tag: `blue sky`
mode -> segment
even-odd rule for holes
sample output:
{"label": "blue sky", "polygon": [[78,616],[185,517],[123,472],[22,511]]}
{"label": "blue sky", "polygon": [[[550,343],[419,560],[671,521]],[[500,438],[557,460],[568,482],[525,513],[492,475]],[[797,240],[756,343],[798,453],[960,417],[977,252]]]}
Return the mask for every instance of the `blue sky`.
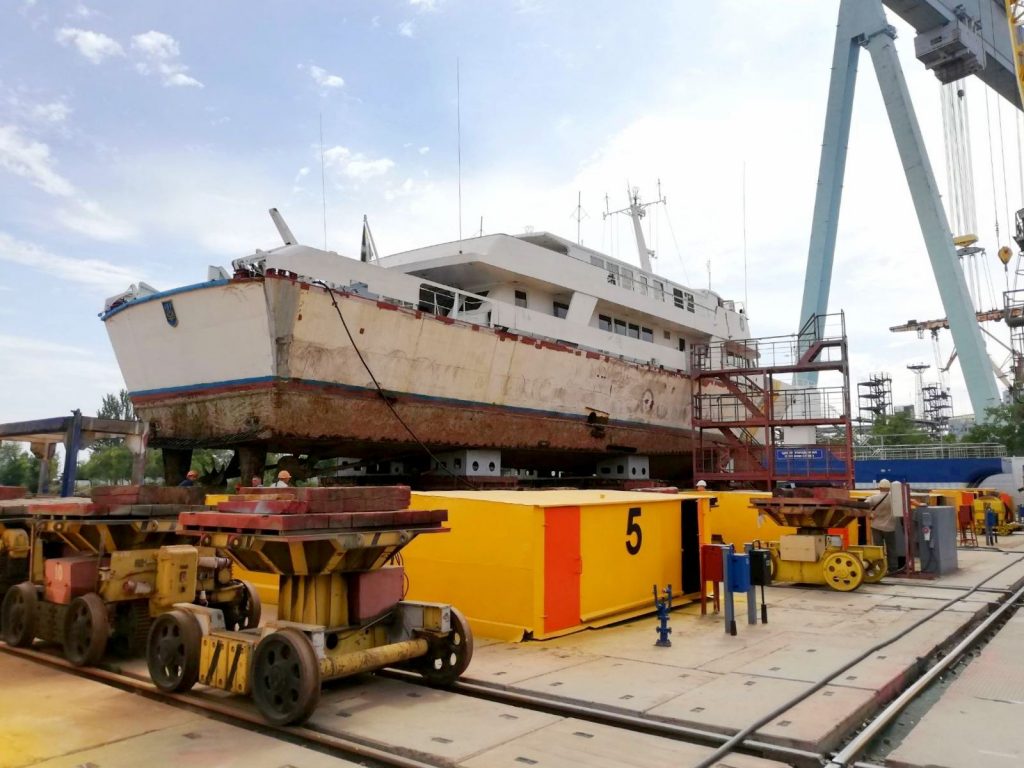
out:
{"label": "blue sky", "polygon": [[[693,285],[711,285],[729,298],[747,295],[755,334],[787,332],[796,322],[809,232],[837,1],[783,0],[753,12],[744,0],[660,3],[438,0],[292,3],[215,2],[136,3],[5,0],[0,9],[0,386],[0,421],[55,415],[78,406],[89,412],[122,382],[97,314],[105,298],[141,278],[162,289],[203,279],[207,264],[221,264],[278,242],[265,209],[278,206],[301,241],[322,246],[319,122],[323,120],[329,248],[354,255],[364,212],[383,253],[452,239],[458,234],[455,69],[461,61],[464,230],[520,232],[527,225],[572,236],[577,190],[583,193],[584,243],[629,259],[635,257],[625,225],[602,221],[605,193],[622,208],[627,181],[651,197],[660,177],[670,205],[651,217],[658,272]],[[913,317],[942,316],[915,220],[870,66],[864,65],[859,86],[832,302],[849,313],[855,373],[891,369],[899,401],[910,402],[906,363],[933,357],[928,343],[889,334],[886,327]],[[980,85],[972,87],[981,228],[994,254],[994,212],[1020,207],[1017,145],[1008,138],[997,148],[1006,152],[1008,200],[992,203],[984,122],[985,97]],[[943,178],[938,83],[912,57],[913,33],[898,23],[900,51],[937,172]],[[747,180],[747,279],[744,283],[741,190],[744,166]],[[1016,117],[993,99],[989,108],[1011,138]],[[968,405],[957,375],[953,395],[961,411]]]}

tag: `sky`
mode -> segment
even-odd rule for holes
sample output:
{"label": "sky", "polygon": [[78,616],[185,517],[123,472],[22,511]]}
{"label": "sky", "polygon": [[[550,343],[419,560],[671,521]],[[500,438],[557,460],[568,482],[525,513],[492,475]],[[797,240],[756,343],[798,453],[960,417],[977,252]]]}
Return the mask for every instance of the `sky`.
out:
{"label": "sky", "polygon": [[[604,206],[624,207],[628,185],[654,199],[659,181],[667,201],[647,217],[656,272],[746,303],[754,335],[791,333],[798,324],[838,0],[777,0],[752,12],[749,0],[648,3],[535,0],[309,0],[303,3],[180,0],[174,3],[0,0],[0,422],[59,415],[76,407],[93,414],[103,394],[124,386],[98,314],[105,299],[142,279],[161,290],[205,279],[207,268],[280,244],[266,209],[277,206],[301,242],[332,249],[358,258],[362,216],[367,215],[382,254],[454,239],[459,235],[459,133],[461,137],[462,233],[519,233],[530,227],[575,237],[577,194],[582,195],[582,242],[626,260],[637,260],[626,218],[603,219]],[[890,372],[897,404],[913,401],[913,379],[906,364],[935,361],[930,340],[887,331],[898,322],[944,316],[869,59],[864,55],[857,91],[830,307],[846,313],[854,381],[876,371]],[[1010,242],[1011,212],[1024,205],[1017,111],[972,81],[968,89],[979,225],[997,303],[1004,279],[994,251]],[[892,17],[906,75],[940,186],[946,190],[939,83],[913,57],[913,30]],[[956,365],[950,382],[957,414],[971,409]],[[947,332],[941,338],[943,361],[952,349]],[[1006,352],[989,343],[999,362]]]}

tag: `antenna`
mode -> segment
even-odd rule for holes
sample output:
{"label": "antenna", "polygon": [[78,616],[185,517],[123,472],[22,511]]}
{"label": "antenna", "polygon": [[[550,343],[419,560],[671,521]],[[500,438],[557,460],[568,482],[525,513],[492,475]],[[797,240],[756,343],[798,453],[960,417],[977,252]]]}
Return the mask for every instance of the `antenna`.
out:
{"label": "antenna", "polygon": [[459,240],[462,240],[462,192],[461,183],[462,179],[461,152],[461,96],[460,73],[460,62],[457,56],[456,65],[457,105],[457,147],[458,169],[458,214]]}
{"label": "antenna", "polygon": [[324,149],[322,119],[322,111],[319,116],[320,152],[321,167],[322,187],[323,226],[324,244],[324,250],[327,251],[327,228],[326,205],[325,165],[324,158]]}
{"label": "antenna", "polygon": [[607,211],[603,214],[604,218],[618,214],[629,214],[632,220],[638,255],[641,268],[647,272],[651,272],[651,258],[655,255],[653,250],[648,249],[642,231],[641,220],[646,214],[646,209],[650,206],[667,203],[661,192],[660,181],[659,179],[658,190],[658,199],[647,203],[640,203],[639,191],[637,187],[630,188],[627,181],[627,198],[629,202],[628,207],[612,212]]}
{"label": "antenna", "polygon": [[747,236],[746,197],[746,161],[744,160],[742,168],[742,227],[743,249],[744,281],[744,307],[749,315],[748,285]]}
{"label": "antenna", "polygon": [[582,244],[581,237],[581,224],[582,218],[589,218],[588,214],[582,209],[581,202],[581,192],[578,190],[578,202],[575,211],[569,217],[577,221],[577,244]]}
{"label": "antenna", "polygon": [[482,216],[481,214],[480,219],[479,237],[483,237],[483,214]]}

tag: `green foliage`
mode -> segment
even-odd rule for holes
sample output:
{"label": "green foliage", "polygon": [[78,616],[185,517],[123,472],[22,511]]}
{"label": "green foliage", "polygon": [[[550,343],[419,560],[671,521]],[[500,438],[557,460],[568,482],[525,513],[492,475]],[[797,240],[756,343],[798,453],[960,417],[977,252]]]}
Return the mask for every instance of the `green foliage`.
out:
{"label": "green foliage", "polygon": [[875,445],[916,444],[935,442],[926,430],[915,422],[913,417],[901,412],[883,416],[874,422],[866,439],[866,444]]}
{"label": "green foliage", "polygon": [[100,407],[97,412],[98,418],[125,420],[135,420],[135,413],[130,399],[127,390],[123,389],[116,394],[110,393],[104,395]]}
{"label": "green foliage", "polygon": [[[32,492],[38,492],[38,481],[40,465],[40,460],[24,449],[20,443],[0,443],[0,485],[8,485],[25,486]],[[50,461],[50,476],[52,481],[55,475],[55,460]]]}
{"label": "green foliage", "polygon": [[985,442],[1001,444],[1006,447],[1008,454],[1018,456],[1024,454],[1024,402],[1014,402],[1007,405],[1002,405],[987,409],[988,421],[984,424],[978,424],[973,427],[963,436],[962,441],[974,443]]}

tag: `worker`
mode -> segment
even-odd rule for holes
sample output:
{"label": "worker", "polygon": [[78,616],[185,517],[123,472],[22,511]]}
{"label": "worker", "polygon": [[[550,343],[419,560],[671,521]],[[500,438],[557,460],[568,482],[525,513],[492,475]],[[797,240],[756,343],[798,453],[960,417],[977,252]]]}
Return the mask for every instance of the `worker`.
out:
{"label": "worker", "polygon": [[196,485],[196,481],[198,478],[198,472],[194,470],[189,470],[186,475],[185,479],[179,483],[179,487],[192,487]]}
{"label": "worker", "polygon": [[291,479],[291,474],[286,470],[280,470],[277,475],[277,481],[273,487],[290,487],[289,482]]}
{"label": "worker", "polygon": [[699,492],[703,492],[707,490],[707,482],[702,479],[696,482],[696,490]]}
{"label": "worker", "polygon": [[256,488],[263,486],[262,477],[258,475],[254,475],[251,479],[251,483],[250,487]]}
{"label": "worker", "polygon": [[884,545],[886,552],[888,572],[893,573],[899,568],[896,541],[896,520],[892,512],[891,484],[888,479],[881,479],[878,484],[878,491],[866,499],[871,508],[871,518],[872,540],[875,545]]}
{"label": "worker", "polygon": [[998,524],[998,514],[992,507],[990,503],[986,501],[984,504],[984,525],[986,537],[986,546],[996,546],[998,543],[998,534],[996,529]]}

